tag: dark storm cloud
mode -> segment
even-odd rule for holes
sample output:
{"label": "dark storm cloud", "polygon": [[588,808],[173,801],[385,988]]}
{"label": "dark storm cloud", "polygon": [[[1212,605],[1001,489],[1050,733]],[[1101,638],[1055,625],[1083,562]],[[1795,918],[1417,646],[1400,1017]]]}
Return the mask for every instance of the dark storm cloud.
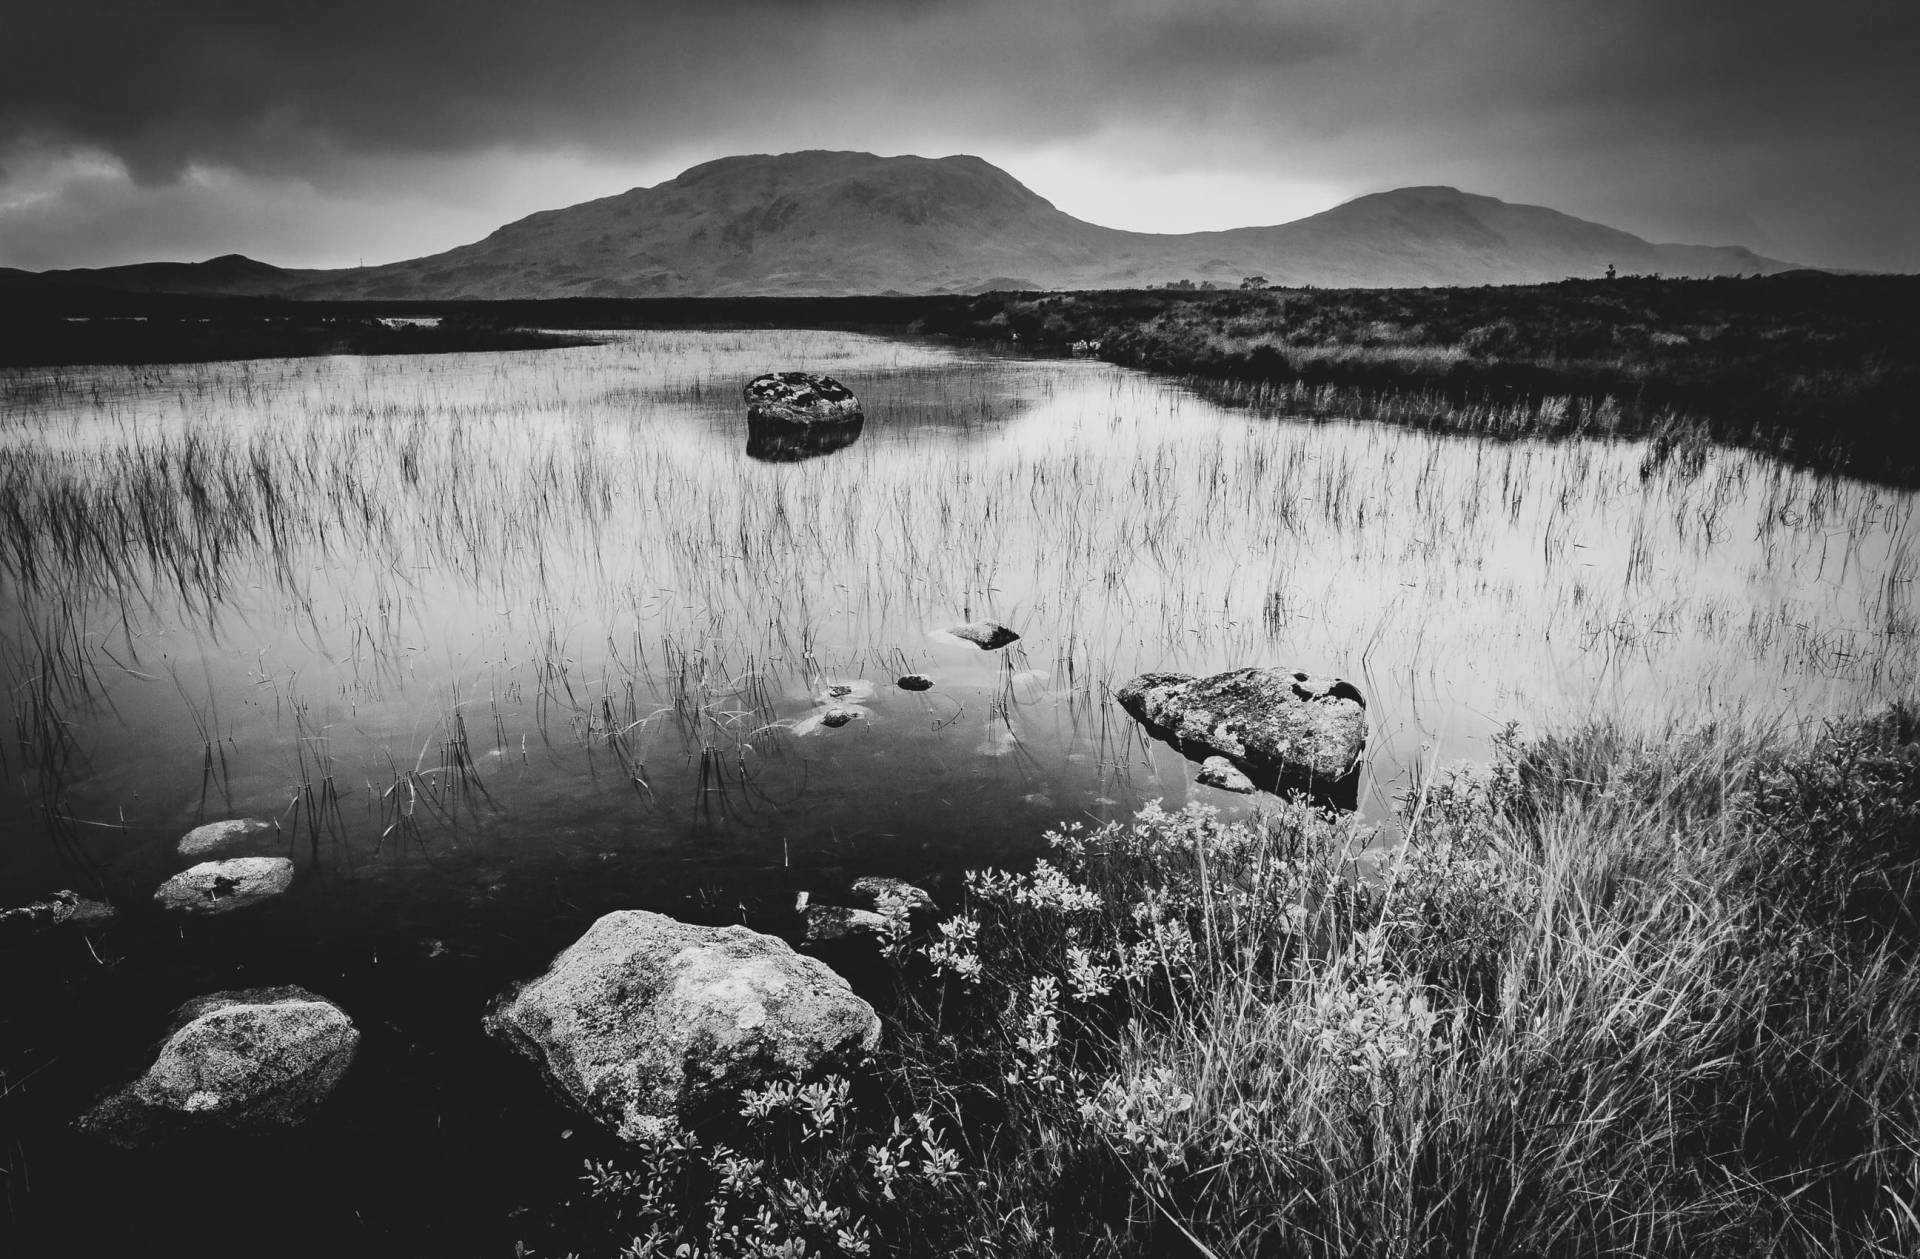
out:
{"label": "dark storm cloud", "polygon": [[1814,259],[1920,268],[1920,247],[1905,211],[1920,190],[1910,137],[1920,126],[1920,98],[1907,83],[1920,56],[1920,6],[1867,0],[1656,3],[1652,0],[1407,0],[1403,3],[1029,0],[719,0],[704,4],[392,0],[306,5],[213,3],[28,3],[10,6],[11,65],[0,81],[0,163],[27,146],[113,154],[137,183],[168,190],[199,165],[362,196],[407,191],[406,160],[569,149],[612,164],[818,146],[943,153],[1073,147],[1171,170],[1203,164],[1280,170],[1354,190],[1431,180],[1554,204],[1660,236],[1697,224],[1750,222]]}

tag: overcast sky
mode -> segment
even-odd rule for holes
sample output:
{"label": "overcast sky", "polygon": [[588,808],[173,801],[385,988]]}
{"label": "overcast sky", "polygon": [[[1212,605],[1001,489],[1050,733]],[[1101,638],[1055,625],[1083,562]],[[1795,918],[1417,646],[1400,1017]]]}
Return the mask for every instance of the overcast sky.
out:
{"label": "overcast sky", "polygon": [[817,148],[986,157],[1068,212],[1106,226],[1170,232],[1285,222],[1370,191],[1431,182],[1564,210],[1663,241],[1746,244],[1777,257],[1819,264],[1920,272],[1920,2],[1901,0],[715,0],[674,6],[624,0],[344,0],[334,3],[9,0],[0,99],[0,265],[36,269],[243,253],[285,266],[387,262],[463,244],[525,214],[668,179],[692,164],[731,154]]}

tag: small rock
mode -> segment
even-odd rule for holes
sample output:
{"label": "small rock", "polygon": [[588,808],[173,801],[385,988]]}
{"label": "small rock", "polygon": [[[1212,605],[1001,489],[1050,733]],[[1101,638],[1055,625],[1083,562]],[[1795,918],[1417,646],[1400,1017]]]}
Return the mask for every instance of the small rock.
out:
{"label": "small rock", "polygon": [[176,851],[180,857],[198,861],[251,847],[258,838],[276,833],[277,829],[272,822],[252,818],[229,820],[205,824],[187,832],[177,844]]}
{"label": "small rock", "polygon": [[932,679],[920,674],[908,674],[900,677],[897,681],[897,685],[900,689],[913,692],[921,692],[929,690],[934,685]]}
{"label": "small rock", "polygon": [[856,719],[871,719],[872,713],[860,704],[842,703],[822,708],[794,722],[790,732],[796,737],[808,737],[817,735],[824,730],[841,728]]}
{"label": "small rock", "polygon": [[827,905],[811,905],[802,912],[804,942],[814,944],[845,939],[859,935],[880,936],[887,928],[887,919],[877,912],[861,909]]}
{"label": "small rock", "polygon": [[165,909],[196,914],[220,914],[269,898],[285,891],[293,881],[294,867],[291,859],[276,857],[250,857],[200,863],[170,878],[155,891],[154,898]]}
{"label": "small rock", "polygon": [[78,1121],[79,1128],[126,1148],[192,1128],[248,1129],[292,1125],[304,1120],[333,1090],[353,1060],[360,1036],[352,1021],[335,1005],[297,986],[215,993],[189,1002],[178,1009],[153,1065],[136,1081],[102,1100]]}
{"label": "small rock", "polygon": [[1231,792],[1243,794],[1253,793],[1256,789],[1252,781],[1224,756],[1212,756],[1204,761],[1196,775],[1196,781],[1204,785]]}
{"label": "small rock", "polygon": [[830,705],[837,701],[847,701],[849,705],[871,699],[876,692],[873,682],[863,679],[824,683],[812,696],[815,702],[824,705]]}
{"label": "small rock", "polygon": [[1020,635],[1003,624],[990,620],[981,620],[949,628],[947,632],[984,650],[998,650],[1019,639]]}
{"label": "small rock", "polygon": [[852,893],[877,908],[885,898],[896,898],[910,911],[932,911],[936,906],[931,894],[918,886],[900,879],[883,876],[864,876],[853,881],[851,888]]}
{"label": "small rock", "polygon": [[699,927],[646,911],[619,911],[600,918],[539,977],[496,999],[485,1019],[486,1029],[538,1064],[551,1085],[627,1140],[644,1140],[671,1125],[738,1108],[740,1090],[824,1071],[851,1069],[877,1044],[881,1029],[878,1014],[824,963],[796,952],[782,940],[741,926]]}

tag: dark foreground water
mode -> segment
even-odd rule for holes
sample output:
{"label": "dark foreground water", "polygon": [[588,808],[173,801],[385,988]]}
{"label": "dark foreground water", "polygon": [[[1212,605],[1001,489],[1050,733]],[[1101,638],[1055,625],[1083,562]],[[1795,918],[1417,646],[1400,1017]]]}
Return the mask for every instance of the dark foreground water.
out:
{"label": "dark foreground water", "polygon": [[[637,335],[601,347],[529,353],[0,374],[0,671],[11,705],[0,797],[0,905],[70,886],[121,906],[112,928],[55,934],[0,952],[0,1153],[9,1243],[24,1253],[149,1253],[159,1246],[253,1252],[507,1253],[518,1209],[556,1198],[599,1139],[479,1030],[483,1005],[617,907],[788,931],[796,891],[830,900],[858,873],[902,874],[948,892],[965,867],[1030,861],[1052,823],[1127,816],[1147,799],[1253,806],[1191,783],[1193,765],[1139,735],[1108,695],[1138,671],[1279,665],[1347,676],[1367,695],[1372,733],[1361,808],[1384,823],[1421,768],[1479,757],[1508,720],[1539,731],[1606,716],[1652,730],[1706,719],[1811,722],[1911,688],[1920,654],[1914,497],[1789,470],[1742,452],[1655,463],[1639,445],[1490,443],[1367,426],[1266,420],[1217,408],[1168,383],[1091,362],[1025,361],[834,333]],[[324,1119],[288,1137],[142,1155],[110,1153],[66,1126],[98,1093],[139,1073],[175,1005],[208,990],[296,982],[343,1005],[366,1034],[360,1058]],[[180,835],[199,820],[268,818],[279,828],[259,849],[296,861],[287,895],[217,919],[176,922],[151,907]],[[866,422],[809,448],[747,428],[738,394],[755,373],[790,367],[829,371],[866,399]],[[939,631],[987,615],[1023,634],[1009,650],[986,654]],[[860,716],[838,730],[817,721],[836,686]],[[893,686],[910,671],[935,679],[923,694]]]}

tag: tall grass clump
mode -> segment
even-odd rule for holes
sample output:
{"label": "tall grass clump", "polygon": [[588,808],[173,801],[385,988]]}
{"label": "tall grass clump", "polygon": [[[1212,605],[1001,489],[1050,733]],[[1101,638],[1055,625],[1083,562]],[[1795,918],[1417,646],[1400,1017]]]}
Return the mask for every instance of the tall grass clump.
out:
{"label": "tall grass clump", "polygon": [[[1899,707],[1804,738],[1719,728],[1646,739],[1603,726],[1524,744],[1509,736],[1491,768],[1433,777],[1406,802],[1387,857],[1357,820],[1288,802],[1253,821],[1228,823],[1200,805],[1050,834],[1051,855],[1026,872],[975,871],[951,917],[881,942],[899,982],[880,1084],[866,1103],[876,1133],[893,1113],[925,1126],[957,1163],[898,1237],[869,1222],[853,1238],[878,1253],[1381,1256],[1910,1255],[1920,1251],[1920,900],[1920,721]],[[808,1184],[804,1159],[778,1175]]]}

